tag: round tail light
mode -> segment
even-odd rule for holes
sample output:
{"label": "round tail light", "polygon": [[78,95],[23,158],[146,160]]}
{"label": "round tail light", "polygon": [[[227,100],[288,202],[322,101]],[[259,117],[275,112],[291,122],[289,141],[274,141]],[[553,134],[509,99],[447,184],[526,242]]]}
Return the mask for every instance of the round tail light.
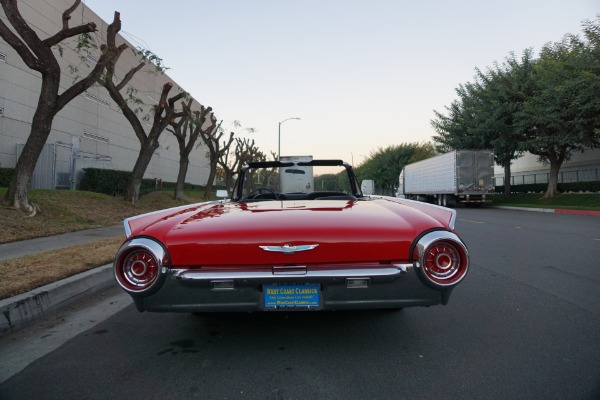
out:
{"label": "round tail light", "polygon": [[422,264],[424,271],[431,280],[439,284],[445,284],[454,283],[456,278],[458,278],[463,264],[461,255],[455,246],[447,242],[441,241],[435,243],[426,250],[424,256]]}
{"label": "round tail light", "polygon": [[469,264],[468,252],[465,246],[459,238],[451,232],[443,231],[435,231],[424,235],[417,243],[415,247],[414,256],[415,266],[418,272],[426,278],[426,283],[431,283],[435,286],[447,287],[456,284],[462,280],[467,272]]}
{"label": "round tail light", "polygon": [[148,239],[143,238],[141,239],[134,239],[122,245],[117,254],[114,265],[114,271],[116,279],[120,286],[130,293],[146,293],[151,289],[159,286],[160,279],[166,271],[165,265],[168,263],[165,250],[158,243]]}
{"label": "round tail light", "polygon": [[121,266],[118,272],[122,282],[126,285],[128,289],[133,291],[146,289],[150,286],[157,280],[159,272],[158,263],[152,253],[144,249],[131,251],[123,258]]}

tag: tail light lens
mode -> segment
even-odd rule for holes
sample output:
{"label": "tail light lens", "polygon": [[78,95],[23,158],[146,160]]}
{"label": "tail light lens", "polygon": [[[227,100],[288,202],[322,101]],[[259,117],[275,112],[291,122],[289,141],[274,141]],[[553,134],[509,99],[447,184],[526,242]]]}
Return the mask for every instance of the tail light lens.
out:
{"label": "tail light lens", "polygon": [[140,293],[148,294],[153,289],[159,287],[166,272],[166,267],[168,263],[167,253],[159,243],[150,239],[144,238],[138,238],[127,242],[121,246],[115,259],[114,268],[115,277],[120,286],[127,291],[131,293]]}
{"label": "tail light lens", "polygon": [[435,287],[446,287],[454,285],[461,281],[467,273],[469,265],[469,258],[467,248],[458,237],[454,233],[445,231],[435,231],[427,234],[420,238],[414,249],[413,258],[416,269],[420,276],[426,280],[426,283],[431,284]]}

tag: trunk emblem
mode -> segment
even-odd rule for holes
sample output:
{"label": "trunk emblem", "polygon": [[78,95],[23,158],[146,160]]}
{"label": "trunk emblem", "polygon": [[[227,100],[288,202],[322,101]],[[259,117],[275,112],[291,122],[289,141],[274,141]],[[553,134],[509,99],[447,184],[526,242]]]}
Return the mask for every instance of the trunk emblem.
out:
{"label": "trunk emblem", "polygon": [[258,246],[266,251],[275,252],[280,252],[286,254],[293,254],[296,252],[311,250],[317,247],[319,244],[305,245],[293,246],[289,244],[286,244],[282,246]]}

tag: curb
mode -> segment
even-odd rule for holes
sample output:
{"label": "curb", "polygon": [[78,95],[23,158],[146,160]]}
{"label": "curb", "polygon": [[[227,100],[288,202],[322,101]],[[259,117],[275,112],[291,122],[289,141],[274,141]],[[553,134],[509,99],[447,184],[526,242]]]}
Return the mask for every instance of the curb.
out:
{"label": "curb", "polygon": [[586,210],[582,210],[562,209],[557,209],[553,211],[558,214],[578,215],[599,216],[600,216],[600,211]]}
{"label": "curb", "polygon": [[552,213],[556,214],[573,215],[579,215],[596,216],[600,217],[600,211],[590,210],[559,209],[535,208],[520,207],[502,206],[492,206],[488,208],[492,208],[523,211],[537,212]]}
{"label": "curb", "polygon": [[0,300],[0,338],[9,335],[29,325],[38,320],[58,311],[63,308],[85,297],[104,289],[114,283],[112,271],[112,264],[108,264],[38,288],[26,293],[9,298]]}

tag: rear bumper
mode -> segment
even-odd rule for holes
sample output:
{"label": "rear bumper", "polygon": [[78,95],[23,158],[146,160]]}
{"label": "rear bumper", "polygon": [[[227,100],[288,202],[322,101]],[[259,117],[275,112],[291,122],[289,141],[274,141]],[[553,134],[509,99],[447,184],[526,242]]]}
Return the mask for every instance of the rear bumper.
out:
{"label": "rear bumper", "polygon": [[[298,269],[274,271],[270,269],[225,270],[169,270],[161,287],[151,295],[144,296],[136,294],[132,296],[139,311],[168,312],[232,312],[267,311],[264,304],[263,285],[319,285],[320,306],[309,309],[315,310],[373,309],[382,308],[398,308],[414,306],[427,306],[447,303],[452,288],[439,290],[426,286],[418,276],[411,263],[390,265],[346,268],[339,266],[308,270]],[[367,284],[357,287],[356,282]],[[280,310],[291,311],[290,307]]]}

